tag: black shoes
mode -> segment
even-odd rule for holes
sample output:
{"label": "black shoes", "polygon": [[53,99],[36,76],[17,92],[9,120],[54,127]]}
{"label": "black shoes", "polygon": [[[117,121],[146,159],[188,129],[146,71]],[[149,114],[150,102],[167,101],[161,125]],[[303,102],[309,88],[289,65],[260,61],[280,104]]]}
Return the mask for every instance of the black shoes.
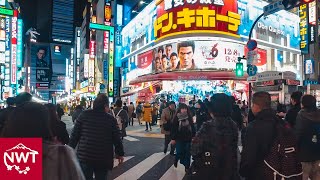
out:
{"label": "black shoes", "polygon": [[177,168],[178,160],[176,158],[174,161],[174,167]]}

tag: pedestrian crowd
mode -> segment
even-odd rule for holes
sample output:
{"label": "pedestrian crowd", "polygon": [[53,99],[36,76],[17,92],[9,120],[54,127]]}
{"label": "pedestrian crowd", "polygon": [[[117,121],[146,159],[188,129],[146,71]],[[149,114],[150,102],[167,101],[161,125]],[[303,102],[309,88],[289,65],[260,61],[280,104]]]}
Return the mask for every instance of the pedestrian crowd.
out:
{"label": "pedestrian crowd", "polygon": [[[291,96],[291,107],[288,111],[280,112],[272,108],[271,95],[267,92],[257,92],[253,94],[250,111],[244,102],[241,109],[236,102],[235,98],[222,93],[214,94],[209,100],[185,103],[168,102],[164,101],[159,105],[157,103],[139,102],[135,108],[133,102],[128,105],[119,100],[110,108],[109,99],[105,94],[98,94],[93,103],[93,108],[84,111],[81,106],[77,106],[72,116],[74,127],[69,138],[65,123],[60,120],[64,113],[59,105],[48,104],[44,105],[33,102],[31,94],[27,93],[21,93],[16,97],[7,99],[7,108],[0,111],[0,137],[39,137],[43,139],[43,179],[90,180],[105,180],[110,174],[115,159],[122,163],[124,159],[124,150],[122,140],[126,135],[126,128],[133,125],[136,117],[140,127],[145,120],[146,131],[152,131],[152,126],[158,125],[159,116],[161,132],[165,135],[163,153],[167,153],[170,148],[170,155],[174,157],[174,166],[183,165],[186,173],[185,179],[202,180],[239,180],[243,178],[247,180],[320,180],[320,111],[316,106],[316,98],[311,95],[304,95],[300,92],[294,92]],[[239,147],[242,143],[242,150],[239,158]],[[249,123],[244,123],[244,115]],[[241,141],[238,140],[241,133]]]}

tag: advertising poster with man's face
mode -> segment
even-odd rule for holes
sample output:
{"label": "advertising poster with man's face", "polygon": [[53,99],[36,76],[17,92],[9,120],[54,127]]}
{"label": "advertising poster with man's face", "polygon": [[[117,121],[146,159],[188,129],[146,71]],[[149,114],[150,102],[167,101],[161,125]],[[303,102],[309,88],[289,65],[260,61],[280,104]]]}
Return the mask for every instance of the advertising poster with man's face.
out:
{"label": "advertising poster with man's face", "polygon": [[32,44],[31,47],[31,86],[33,86],[38,89],[49,89],[50,87],[51,78],[52,74],[52,65],[50,53],[50,48],[49,44],[41,44],[37,43],[39,44]]}
{"label": "advertising poster with man's face", "polygon": [[[218,69],[226,69],[230,70],[235,69],[239,57],[244,57],[244,45],[231,42],[219,41],[183,41],[176,43],[168,44],[155,48],[155,52],[153,71],[156,73],[170,71],[193,70]],[[242,61],[245,65],[247,61],[243,60]]]}

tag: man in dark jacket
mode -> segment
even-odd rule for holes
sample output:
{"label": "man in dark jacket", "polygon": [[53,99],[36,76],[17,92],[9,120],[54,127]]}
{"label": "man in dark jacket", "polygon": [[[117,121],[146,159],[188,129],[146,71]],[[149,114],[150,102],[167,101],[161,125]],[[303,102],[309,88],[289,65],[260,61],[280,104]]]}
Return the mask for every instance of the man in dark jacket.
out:
{"label": "man in dark jacket", "polygon": [[246,131],[244,140],[243,149],[241,153],[240,175],[246,178],[246,180],[263,180],[263,161],[265,157],[269,151],[272,145],[274,137],[275,129],[275,123],[277,119],[275,111],[271,109],[271,97],[269,93],[265,92],[256,92],[252,98],[252,111],[255,117],[255,120],[249,124]]}
{"label": "man in dark jacket", "polygon": [[290,108],[286,114],[285,119],[291,126],[292,127],[294,127],[296,123],[296,119],[299,111],[301,110],[300,102],[301,96],[302,98],[302,93],[298,91],[294,92],[293,92],[291,96],[291,102],[292,108]]}
{"label": "man in dark jacket", "polygon": [[303,179],[308,179],[308,178],[317,180],[320,179],[320,120],[320,110],[316,106],[316,100],[314,96],[310,95],[304,95],[302,98],[301,105],[302,109],[298,114],[295,128],[297,136],[299,152],[299,158],[302,163],[303,173]]}
{"label": "man in dark jacket", "polygon": [[0,135],[1,133],[3,128],[10,114],[14,109],[15,99],[14,97],[9,97],[9,99],[8,97],[6,101],[7,103],[7,108],[1,110],[0,113]]}
{"label": "man in dark jacket", "polygon": [[95,174],[95,180],[106,180],[108,173],[108,171],[112,170],[113,166],[114,150],[115,149],[116,158],[122,163],[124,154],[123,145],[120,136],[119,128],[118,128],[116,120],[113,116],[107,113],[109,110],[109,102],[108,97],[104,94],[100,94],[94,101],[93,105],[93,109],[85,111],[81,114],[77,120],[71,135],[71,137],[69,145],[74,148],[78,145],[77,151],[77,155],[82,169],[87,180],[88,179],[92,179],[93,173]]}

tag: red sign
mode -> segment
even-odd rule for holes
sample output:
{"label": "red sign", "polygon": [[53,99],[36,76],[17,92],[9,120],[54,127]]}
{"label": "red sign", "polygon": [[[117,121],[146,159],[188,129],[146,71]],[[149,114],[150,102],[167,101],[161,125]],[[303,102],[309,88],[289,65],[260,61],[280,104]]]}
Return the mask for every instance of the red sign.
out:
{"label": "red sign", "polygon": [[17,28],[18,12],[16,9],[14,12],[14,16],[12,18],[12,28],[11,33],[12,31],[11,44],[11,73],[10,71],[11,77],[11,84],[16,84],[17,77],[16,79],[17,72],[16,74],[17,68]]}
{"label": "red sign", "polygon": [[192,31],[194,33],[205,33],[224,34],[238,37],[237,33],[240,23],[240,15],[238,14],[237,1],[235,0],[226,1],[224,0],[216,0],[212,2],[205,1],[189,0],[188,1],[180,0],[174,1],[166,0],[157,5],[157,18],[154,23],[154,35],[157,39],[165,37],[169,35],[180,34],[184,32]]}
{"label": "red sign", "polygon": [[[267,51],[262,49],[257,48],[254,50],[252,50],[256,52],[255,55],[256,53],[256,57],[254,65],[259,66],[261,66],[266,65],[267,59]],[[247,54],[248,53],[248,49],[245,45],[245,50],[244,48],[245,53],[243,54]]]}
{"label": "red sign", "polygon": [[42,180],[42,138],[0,138],[0,154],[1,158],[0,163],[0,179],[4,180],[8,180],[10,179],[14,180],[18,179],[29,180]]}
{"label": "red sign", "polygon": [[108,31],[104,31],[104,52],[105,54],[108,53],[109,49],[109,32]]}
{"label": "red sign", "polygon": [[148,51],[144,53],[138,55],[138,68],[144,69],[151,65],[153,57],[153,51],[151,50],[152,51]]}
{"label": "red sign", "polygon": [[95,51],[96,45],[95,47],[96,43],[96,42],[92,40],[90,41],[89,50],[89,57],[92,59],[96,58],[95,57]]}

